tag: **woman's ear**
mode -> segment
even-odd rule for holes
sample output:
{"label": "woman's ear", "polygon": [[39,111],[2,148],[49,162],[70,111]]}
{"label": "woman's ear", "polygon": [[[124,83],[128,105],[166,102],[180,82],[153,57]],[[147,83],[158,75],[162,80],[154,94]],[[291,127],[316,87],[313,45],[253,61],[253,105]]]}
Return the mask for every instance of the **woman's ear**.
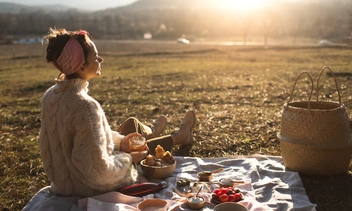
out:
{"label": "woman's ear", "polygon": [[83,71],[84,72],[85,71],[85,67],[86,66],[82,65],[79,70],[79,71]]}

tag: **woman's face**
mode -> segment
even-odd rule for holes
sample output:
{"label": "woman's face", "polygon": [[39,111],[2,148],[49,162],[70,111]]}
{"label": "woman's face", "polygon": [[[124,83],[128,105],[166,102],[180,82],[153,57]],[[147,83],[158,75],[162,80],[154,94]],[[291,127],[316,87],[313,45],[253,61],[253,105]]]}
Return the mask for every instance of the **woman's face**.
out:
{"label": "woman's face", "polygon": [[86,62],[82,67],[83,67],[83,71],[80,71],[80,78],[87,80],[91,78],[100,76],[101,74],[101,63],[103,62],[103,58],[98,55],[98,53],[97,49],[95,45],[91,40],[90,42],[91,46],[87,57]]}

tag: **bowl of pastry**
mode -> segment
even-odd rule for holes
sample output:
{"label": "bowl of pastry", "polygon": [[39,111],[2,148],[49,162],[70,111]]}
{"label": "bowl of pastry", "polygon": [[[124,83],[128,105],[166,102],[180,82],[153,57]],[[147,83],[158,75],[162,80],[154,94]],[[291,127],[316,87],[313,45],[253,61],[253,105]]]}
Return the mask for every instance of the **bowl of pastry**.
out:
{"label": "bowl of pastry", "polygon": [[137,206],[138,210],[143,211],[166,211],[168,207],[168,202],[166,200],[155,198],[150,198],[140,202]]}
{"label": "bowl of pastry", "polygon": [[164,179],[170,176],[174,171],[176,167],[176,159],[175,161],[172,155],[169,151],[165,151],[160,145],[158,145],[155,150],[155,156],[150,154],[143,160],[140,163],[143,173],[147,178]]}

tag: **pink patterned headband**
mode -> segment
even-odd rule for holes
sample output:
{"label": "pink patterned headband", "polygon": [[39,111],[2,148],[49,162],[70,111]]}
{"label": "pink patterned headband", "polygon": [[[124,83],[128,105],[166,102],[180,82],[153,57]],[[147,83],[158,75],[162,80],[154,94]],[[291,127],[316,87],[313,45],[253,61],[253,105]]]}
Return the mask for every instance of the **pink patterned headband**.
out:
{"label": "pink patterned headband", "polygon": [[80,67],[85,63],[85,59],[84,54],[82,47],[78,41],[77,40],[77,36],[80,35],[84,35],[88,33],[84,30],[80,30],[76,35],[73,35],[64,47],[60,55],[57,60],[53,62],[54,66],[67,76],[72,74],[79,70]]}

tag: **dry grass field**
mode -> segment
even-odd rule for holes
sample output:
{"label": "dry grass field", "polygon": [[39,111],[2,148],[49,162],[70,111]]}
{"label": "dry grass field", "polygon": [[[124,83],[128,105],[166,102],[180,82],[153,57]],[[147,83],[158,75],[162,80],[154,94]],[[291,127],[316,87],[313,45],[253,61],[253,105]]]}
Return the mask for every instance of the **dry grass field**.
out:
{"label": "dry grass field", "polygon": [[[352,48],[332,47],[328,48],[312,47],[270,47],[266,49],[260,46],[233,46],[191,45],[152,43],[119,43],[97,42],[99,53],[105,59],[102,68],[102,77],[90,80],[89,93],[101,103],[113,130],[129,116],[134,116],[149,125],[160,114],[166,115],[169,121],[165,134],[169,133],[179,125],[186,110],[191,109],[196,110],[198,122],[194,132],[195,142],[192,147],[184,148],[175,147],[171,153],[182,156],[217,157],[258,154],[281,156],[279,141],[276,136],[279,131],[283,104],[287,102],[294,82],[299,73],[305,70],[310,72],[315,80],[323,66],[329,66],[337,73],[348,73],[338,75],[337,79],[342,101],[346,106],[350,119],[352,115]],[[38,135],[40,127],[40,99],[47,88],[54,84],[54,79],[58,74],[51,64],[47,64],[44,60],[45,47],[40,45],[0,45],[0,197],[0,210],[21,210],[32,196],[43,187],[50,184],[43,170],[38,147]],[[318,204],[318,210],[352,210],[352,164],[350,164],[348,174],[322,178],[301,176],[308,195],[312,202]],[[333,78],[324,73],[320,82],[320,100],[338,100]],[[310,89],[308,77],[303,77],[298,80],[293,97],[294,100],[306,100]]]}

